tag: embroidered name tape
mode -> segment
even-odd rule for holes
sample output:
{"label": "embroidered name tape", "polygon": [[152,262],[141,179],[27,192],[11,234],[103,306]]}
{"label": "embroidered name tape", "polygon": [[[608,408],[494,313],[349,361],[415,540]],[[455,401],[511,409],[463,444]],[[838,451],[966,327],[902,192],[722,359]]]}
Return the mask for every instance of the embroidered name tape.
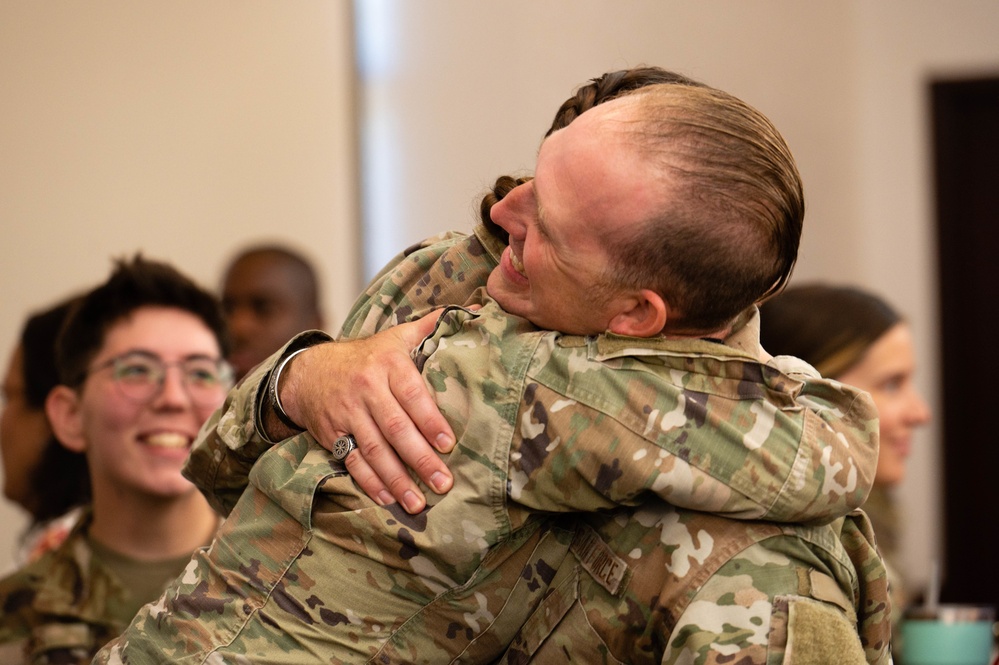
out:
{"label": "embroidered name tape", "polygon": [[627,563],[613,552],[592,528],[580,522],[570,548],[584,569],[606,590],[611,594],[617,596],[623,591],[629,571]]}

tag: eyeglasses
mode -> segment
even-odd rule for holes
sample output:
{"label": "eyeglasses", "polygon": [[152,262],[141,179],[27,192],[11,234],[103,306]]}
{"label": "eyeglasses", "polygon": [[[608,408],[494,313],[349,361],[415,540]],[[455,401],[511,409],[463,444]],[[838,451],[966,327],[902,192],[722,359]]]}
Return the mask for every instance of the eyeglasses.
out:
{"label": "eyeglasses", "polygon": [[154,354],[142,351],[132,351],[110,359],[91,369],[88,375],[111,367],[113,380],[123,396],[137,403],[147,403],[162,391],[168,368],[176,366],[181,370],[183,385],[192,402],[200,406],[218,406],[221,397],[232,384],[232,370],[224,360],[198,357],[167,363]]}

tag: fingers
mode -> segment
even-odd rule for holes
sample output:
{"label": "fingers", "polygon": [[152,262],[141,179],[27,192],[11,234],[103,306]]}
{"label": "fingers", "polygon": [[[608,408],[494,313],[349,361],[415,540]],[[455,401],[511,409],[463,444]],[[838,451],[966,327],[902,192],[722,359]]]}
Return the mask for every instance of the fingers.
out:
{"label": "fingers", "polygon": [[380,505],[386,505],[397,502],[409,513],[417,513],[426,507],[426,498],[388,444],[384,442],[362,444],[359,439],[357,449],[350,454],[344,462],[348,471],[361,488]]}
{"label": "fingers", "polygon": [[[357,443],[357,448],[348,455],[344,462],[346,469],[366,494],[381,506],[398,502],[410,513],[420,512],[426,505],[425,496],[413,478],[396,449],[417,450],[422,446],[438,463],[443,464],[411,423],[407,433],[396,433],[393,444],[383,434],[381,427],[391,428],[375,421],[375,415],[388,416],[391,420],[390,408],[402,414],[400,420],[406,419],[405,412],[392,400],[391,406],[362,404],[359,408],[343,408],[337,421],[350,424],[341,425],[328,422],[321,427],[322,433],[312,432],[314,436],[325,449],[332,451],[336,438],[345,433],[352,433]],[[434,475],[435,471],[429,471],[427,476]],[[384,392],[391,394],[386,385]],[[359,392],[366,393],[366,387]]]}
{"label": "fingers", "polygon": [[290,363],[286,389],[282,391],[282,400],[287,395],[289,415],[292,409],[317,440],[328,450],[339,435],[352,433],[359,446],[345,461],[347,469],[365,492],[380,505],[397,501],[409,512],[417,512],[426,506],[425,497],[408,469],[437,493],[447,492],[453,486],[453,476],[435,451],[449,452],[455,444],[453,431],[441,413],[411,357],[411,351],[435,328],[437,313],[362,340],[325,344],[314,347]]}
{"label": "fingers", "polygon": [[[385,506],[396,502],[396,500],[381,479],[373,470],[359,451],[355,450],[349,454],[344,463],[347,470],[365,493],[381,506]],[[403,491],[404,500],[402,504],[409,513],[420,511],[425,504],[419,495],[411,494],[415,501],[405,502],[408,497],[407,492]]]}
{"label": "fingers", "polygon": [[417,347],[423,339],[433,333],[434,329],[441,314],[441,310],[435,310],[414,321],[396,326],[392,331],[399,335],[404,346],[408,349],[413,349]]}
{"label": "fingers", "polygon": [[[425,505],[425,498],[407,469],[412,469],[420,479],[437,493],[444,493],[453,486],[453,478],[447,466],[427,440],[428,431],[439,448],[450,451],[454,444],[453,434],[437,407],[419,373],[407,354],[405,361],[388,366],[384,393],[374,393],[367,410],[376,425],[370,433],[361,434],[354,432],[361,456],[373,475],[377,476],[388,491],[409,512],[420,511]],[[375,489],[375,482],[365,477],[365,482]],[[363,488],[371,495],[369,488],[362,483]]]}
{"label": "fingers", "polygon": [[[391,488],[394,484],[405,485],[404,481],[395,478],[394,470],[390,469],[388,461],[383,464],[381,459],[382,455],[393,458],[397,455],[406,466],[412,469],[421,480],[438,494],[446,492],[452,487],[453,479],[447,466],[428,443],[423,434],[413,426],[411,413],[400,413],[393,417],[389,414],[385,417],[379,418],[379,412],[374,413],[380,432],[391,447],[392,451],[377,449],[375,445],[361,450],[372,467],[378,470],[382,478]],[[394,393],[400,404],[406,405],[409,397],[399,395]],[[421,397],[425,396],[425,386],[420,383]],[[393,490],[393,495],[401,501],[400,495]],[[436,405],[431,401],[430,407],[436,411]],[[453,446],[453,440],[447,448],[449,451]]]}
{"label": "fingers", "polygon": [[[390,378],[389,385],[394,402],[401,406],[401,411],[391,411],[386,414],[394,417],[379,417],[378,412],[374,414],[384,435],[393,443],[411,441],[416,435],[442,453],[450,452],[456,442],[450,426],[441,412],[416,367],[411,362],[409,366],[400,367],[398,372]],[[421,446],[416,446],[419,454],[429,454],[429,450],[423,450]],[[427,480],[419,467],[413,466],[422,479]],[[401,449],[400,453],[409,452]]]}
{"label": "fingers", "polygon": [[[444,416],[440,412],[433,398],[415,367],[411,366],[412,371],[407,371],[410,367],[404,367],[398,376],[394,377],[390,384],[393,394],[421,435],[441,453],[449,453],[456,442],[452,429]],[[439,317],[439,312],[432,312],[415,321],[398,326],[393,331],[398,333],[405,348],[413,349],[427,336],[432,333]],[[422,480],[436,489],[436,484],[430,481],[430,475],[425,475],[418,466],[412,466]],[[431,463],[430,465],[446,472],[446,468],[443,464],[437,465]],[[382,428],[384,432],[391,438],[391,433]]]}

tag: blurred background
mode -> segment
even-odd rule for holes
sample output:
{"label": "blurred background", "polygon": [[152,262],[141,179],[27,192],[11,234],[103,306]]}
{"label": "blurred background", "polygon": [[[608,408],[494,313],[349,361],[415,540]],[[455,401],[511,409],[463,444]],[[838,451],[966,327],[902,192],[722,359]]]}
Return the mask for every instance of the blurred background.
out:
{"label": "blurred background", "polygon": [[[918,358],[917,384],[935,413],[934,423],[918,432],[908,476],[900,490],[903,518],[903,571],[917,586],[927,580],[932,560],[945,559],[944,577],[957,561],[945,545],[959,525],[945,514],[946,476],[988,466],[963,441],[949,441],[944,427],[959,406],[944,405],[942,317],[949,288],[986,311],[991,277],[981,272],[979,282],[948,281],[941,274],[936,92],[951,84],[999,78],[999,4],[992,0],[898,0],[803,3],[793,0],[518,0],[470,2],[459,0],[178,0],[140,4],[129,0],[0,0],[0,350],[5,364],[26,314],[105,278],[113,259],[137,252],[170,262],[215,290],[229,256],[250,241],[280,240],[302,250],[320,269],[330,327],[335,330],[364,283],[388,258],[415,240],[449,229],[470,230],[480,195],[498,174],[529,172],[541,138],[559,104],[579,85],[606,71],[642,64],[661,65],[733,93],[768,114],[794,151],[804,180],[808,213],[795,282],[818,279],[870,288],[896,305],[913,324]],[[25,519],[15,505],[0,501],[0,570],[8,570]],[[980,535],[998,522],[960,511]],[[973,436],[984,451],[995,447],[987,433]],[[999,504],[982,486],[980,500]]]}

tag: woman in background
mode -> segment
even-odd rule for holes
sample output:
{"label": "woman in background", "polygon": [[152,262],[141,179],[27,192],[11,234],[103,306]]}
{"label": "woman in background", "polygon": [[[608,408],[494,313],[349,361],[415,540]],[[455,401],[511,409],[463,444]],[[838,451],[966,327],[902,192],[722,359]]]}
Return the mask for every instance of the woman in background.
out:
{"label": "woman in background", "polygon": [[899,526],[892,490],[904,480],[913,431],[930,421],[930,409],[913,385],[915,358],[910,327],[890,305],[874,295],[856,288],[811,284],[789,288],[761,306],[761,344],[770,354],[796,356],[814,366],[822,375],[862,389],[870,393],[879,411],[880,425],[880,450],[873,491],[862,509],[869,514],[889,575],[895,617],[899,617],[910,600],[895,564],[899,546]]}
{"label": "woman in background", "polygon": [[16,563],[23,564],[57,545],[64,539],[78,516],[77,508],[90,501],[90,484],[84,455],[69,451],[55,439],[45,412],[45,401],[49,391],[59,382],[55,359],[55,340],[75,300],[70,299],[30,316],[25,322],[17,346],[13,349],[3,381],[4,402],[0,422],[0,451],[3,463],[3,490],[5,497],[23,507],[32,518]]}

